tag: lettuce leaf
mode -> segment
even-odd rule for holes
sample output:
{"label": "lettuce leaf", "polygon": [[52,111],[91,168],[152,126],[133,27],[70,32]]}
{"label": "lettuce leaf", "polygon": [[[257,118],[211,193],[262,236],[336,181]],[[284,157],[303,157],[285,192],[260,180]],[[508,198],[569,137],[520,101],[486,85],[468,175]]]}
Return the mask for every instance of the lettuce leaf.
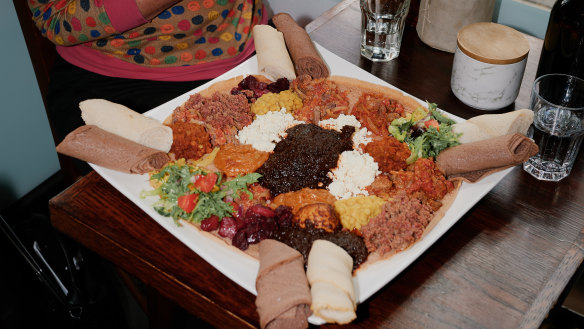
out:
{"label": "lettuce leaf", "polygon": [[458,140],[460,134],[457,134],[452,131],[452,125],[445,123],[440,123],[439,129],[432,126],[428,127],[426,131],[421,135],[412,139],[406,140],[411,152],[410,157],[405,161],[409,164],[414,162],[419,158],[436,157],[442,151],[450,147],[455,146],[460,144]]}
{"label": "lettuce leaf", "polygon": [[232,205],[224,200],[227,195],[237,198],[240,191],[247,193],[251,199],[253,195],[248,189],[248,185],[257,182],[261,175],[256,173],[248,174],[244,176],[238,176],[232,180],[221,182],[223,177],[221,173],[217,172],[218,177],[217,182],[218,187],[207,193],[202,192],[198,193],[198,202],[193,212],[187,213],[178,206],[177,201],[180,196],[193,193],[193,189],[192,184],[196,175],[205,174],[202,169],[187,164],[173,163],[166,166],[158,172],[152,175],[151,179],[158,187],[150,191],[142,191],[140,197],[144,198],[150,196],[158,196],[161,198],[153,204],[153,208],[160,214],[167,217],[172,217],[178,226],[180,218],[192,222],[200,222],[212,215],[216,215],[220,218],[232,216],[233,210]]}
{"label": "lettuce leaf", "polygon": [[[428,113],[424,110],[417,110],[411,115],[393,120],[391,124],[388,128],[389,133],[401,142],[406,142],[410,148],[411,154],[407,161],[408,165],[414,162],[419,158],[436,157],[439,153],[445,149],[459,144],[458,138],[461,134],[455,134],[452,130],[452,125],[456,122],[440,112],[435,103],[427,103],[428,109]],[[424,127],[424,121],[432,119],[436,120],[439,124],[439,129],[433,126],[427,127],[421,135],[415,137],[411,135],[414,127]]]}
{"label": "lettuce leaf", "polygon": [[388,127],[389,133],[402,143],[406,138],[409,133],[411,128],[414,123],[414,122],[407,118],[399,118],[394,120],[393,120],[390,126]]}

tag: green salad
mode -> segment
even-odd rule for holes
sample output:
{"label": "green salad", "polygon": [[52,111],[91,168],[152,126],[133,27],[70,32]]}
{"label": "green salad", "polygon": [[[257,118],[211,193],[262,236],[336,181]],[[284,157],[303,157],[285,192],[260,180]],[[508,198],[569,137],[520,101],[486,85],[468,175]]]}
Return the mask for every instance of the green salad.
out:
{"label": "green salad", "polygon": [[390,126],[388,127],[389,133],[402,142],[406,142],[409,147],[411,154],[407,161],[408,165],[414,162],[419,158],[435,157],[442,151],[447,148],[460,144],[458,140],[460,134],[457,134],[452,131],[452,125],[456,122],[441,113],[437,108],[436,103],[428,103],[428,112],[423,108],[419,108],[411,114],[409,114],[405,117],[393,120]]}
{"label": "green salad", "polygon": [[251,173],[244,176],[238,176],[229,180],[224,180],[221,172],[207,172],[200,168],[186,163],[182,160],[174,163],[170,163],[151,176],[150,180],[156,188],[152,190],[142,191],[140,197],[159,196],[160,198],[153,206],[158,213],[164,216],[173,218],[177,224],[179,219],[195,222],[199,222],[213,215],[223,218],[232,216],[234,209],[229,199],[238,198],[240,192],[246,192],[252,200],[253,196],[248,189],[248,185],[257,182],[261,174]]}

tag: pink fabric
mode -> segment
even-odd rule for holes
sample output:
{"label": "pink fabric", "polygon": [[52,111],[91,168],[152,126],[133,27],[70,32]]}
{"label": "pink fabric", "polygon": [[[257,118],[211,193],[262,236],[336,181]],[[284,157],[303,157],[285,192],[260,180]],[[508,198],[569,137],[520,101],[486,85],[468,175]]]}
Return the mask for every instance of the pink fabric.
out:
{"label": "pink fabric", "polygon": [[[207,63],[188,66],[166,67],[145,67],[127,62],[108,56],[82,44],[75,46],[57,46],[57,51],[65,60],[74,65],[89,71],[106,76],[133,79],[153,80],[160,81],[191,81],[208,79],[212,79],[226,72],[248,58],[255,50],[253,38],[250,38],[242,52],[236,56],[228,59],[214,61]],[[268,15],[264,12],[262,19],[260,24],[266,24],[268,20]],[[109,2],[114,2],[117,0],[109,0]]]}
{"label": "pink fabric", "polygon": [[143,16],[138,8],[135,0],[104,0],[104,5],[106,12],[113,27],[119,32],[123,32],[135,27],[139,26],[148,22]]}

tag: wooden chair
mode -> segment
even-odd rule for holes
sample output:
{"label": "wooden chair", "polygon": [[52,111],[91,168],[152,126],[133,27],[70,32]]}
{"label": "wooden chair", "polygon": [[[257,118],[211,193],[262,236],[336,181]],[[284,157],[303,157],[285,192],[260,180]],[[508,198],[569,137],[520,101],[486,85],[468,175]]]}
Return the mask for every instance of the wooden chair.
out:
{"label": "wooden chair", "polygon": [[[56,50],[54,45],[43,36],[35,25],[32,19],[32,14],[25,0],[13,0],[13,2],[29,53],[45,108],[47,108],[47,95],[49,86],[51,69],[56,57]],[[58,154],[59,163],[66,183],[70,185],[83,175],[82,174],[71,158]],[[53,131],[53,124],[47,114],[52,133]],[[54,140],[56,145],[59,142]]]}
{"label": "wooden chair", "polygon": [[[40,32],[33,22],[30,10],[25,0],[13,0],[14,4],[31,60],[44,104],[47,109],[47,97],[50,80],[51,69],[57,55],[55,45],[46,39]],[[135,279],[121,269],[116,268],[119,276],[122,281],[141,307],[148,315],[150,327],[166,327],[170,318],[172,318],[172,307],[173,303],[151,289],[142,289],[139,285],[135,283]],[[60,166],[67,186],[73,183],[82,176],[80,171],[71,158],[58,154]],[[53,131],[53,124],[47,114],[52,133]],[[59,142],[55,138],[55,145]]]}

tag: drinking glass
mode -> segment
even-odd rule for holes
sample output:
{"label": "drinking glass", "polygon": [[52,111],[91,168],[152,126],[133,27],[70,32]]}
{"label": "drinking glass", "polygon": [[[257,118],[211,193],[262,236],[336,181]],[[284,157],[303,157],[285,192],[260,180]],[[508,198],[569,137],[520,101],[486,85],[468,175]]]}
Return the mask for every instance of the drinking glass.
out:
{"label": "drinking glass", "polygon": [[410,4],[410,0],[360,0],[361,14],[361,55],[373,61],[388,61],[399,56],[402,37],[404,29],[406,17],[408,13]]}
{"label": "drinking glass", "polygon": [[527,135],[534,139],[539,148],[539,152],[523,164],[524,170],[539,180],[558,181],[566,177],[570,174],[584,135],[584,80],[566,74],[548,74],[540,77],[535,80],[532,91],[530,107],[534,112],[534,120]]}

